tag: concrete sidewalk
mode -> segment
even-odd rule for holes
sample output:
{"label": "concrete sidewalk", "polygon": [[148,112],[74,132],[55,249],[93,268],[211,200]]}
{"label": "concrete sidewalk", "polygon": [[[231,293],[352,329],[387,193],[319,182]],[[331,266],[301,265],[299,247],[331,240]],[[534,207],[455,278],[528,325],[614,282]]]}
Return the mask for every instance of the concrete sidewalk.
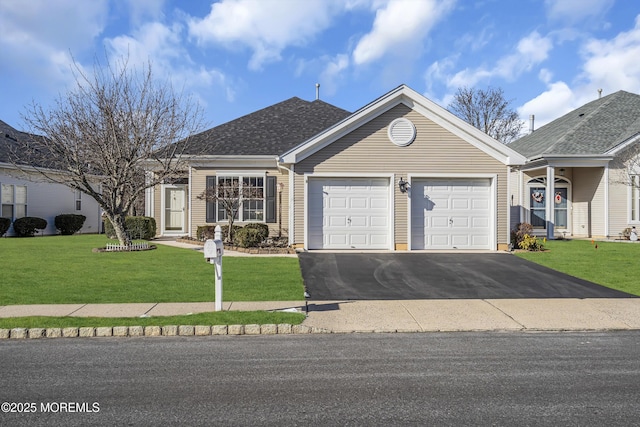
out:
{"label": "concrete sidewalk", "polygon": [[[623,299],[520,299],[442,300],[366,301],[308,301],[309,315],[303,325],[337,333],[360,332],[415,332],[438,331],[501,331],[624,330],[640,329],[640,298]],[[125,317],[184,315],[214,311],[214,303],[161,303],[30,305],[0,307],[0,317],[41,316]],[[225,302],[222,309],[243,311],[264,310],[290,310],[305,311],[305,301],[290,301],[286,302]]]}

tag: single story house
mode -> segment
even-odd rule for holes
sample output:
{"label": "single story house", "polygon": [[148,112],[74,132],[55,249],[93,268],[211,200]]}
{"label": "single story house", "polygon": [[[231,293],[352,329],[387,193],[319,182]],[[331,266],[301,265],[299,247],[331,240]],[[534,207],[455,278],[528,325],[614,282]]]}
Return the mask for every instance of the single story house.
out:
{"label": "single story house", "polygon": [[550,239],[565,236],[588,238],[618,238],[625,229],[640,225],[640,171],[628,163],[627,159],[637,159],[640,139],[640,95],[619,91],[588,103],[511,143],[509,147],[526,158],[526,164],[512,167],[509,202],[511,209],[511,227],[520,222],[527,222],[533,225],[536,234]]}
{"label": "single story house", "polygon": [[381,249],[386,250],[507,249],[509,242],[514,189],[514,171],[527,164],[526,156],[493,139],[405,85],[400,85],[352,114],[319,100],[310,102],[293,98],[213,128],[194,137],[192,151],[186,153],[187,166],[184,175],[149,190],[146,195],[146,214],[156,218],[160,236],[195,236],[198,226],[226,223],[224,211],[216,203],[198,198],[208,187],[230,180],[262,189],[263,199],[244,201],[235,223],[266,222],[274,234],[286,236],[291,246],[304,249]]}
{"label": "single story house", "polygon": [[[47,227],[42,233],[48,235],[57,233],[54,222],[56,216],[62,214],[81,214],[87,218],[80,233],[99,233],[102,222],[100,208],[94,199],[60,184],[45,182],[39,173],[34,170],[30,172],[28,166],[17,168],[11,161],[15,146],[20,141],[32,138],[29,134],[18,131],[4,122],[0,120],[0,216],[13,220],[26,216],[39,217],[47,220]],[[14,235],[12,226],[6,236]]]}

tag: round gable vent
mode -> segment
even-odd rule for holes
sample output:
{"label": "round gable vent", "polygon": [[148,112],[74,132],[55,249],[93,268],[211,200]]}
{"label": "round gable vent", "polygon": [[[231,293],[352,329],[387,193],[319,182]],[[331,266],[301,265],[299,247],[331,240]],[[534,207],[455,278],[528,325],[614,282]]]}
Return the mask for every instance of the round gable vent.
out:
{"label": "round gable vent", "polygon": [[399,118],[392,121],[388,128],[388,136],[391,142],[398,146],[407,146],[411,144],[414,140],[416,135],[416,129],[413,123],[409,120],[405,118]]}

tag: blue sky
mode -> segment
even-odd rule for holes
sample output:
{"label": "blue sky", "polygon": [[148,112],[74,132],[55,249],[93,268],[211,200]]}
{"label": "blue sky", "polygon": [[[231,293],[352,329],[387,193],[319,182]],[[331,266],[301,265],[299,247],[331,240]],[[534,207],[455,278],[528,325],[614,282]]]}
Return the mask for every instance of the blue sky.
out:
{"label": "blue sky", "polygon": [[446,108],[458,87],[500,87],[525,122],[535,113],[537,127],[597,97],[599,87],[605,95],[621,89],[640,94],[640,2],[633,0],[224,0],[217,1],[193,0],[0,0],[0,78],[1,86],[0,119],[17,128],[25,129],[21,114],[32,101],[49,109],[58,95],[72,87],[71,56],[82,67],[90,71],[96,57],[116,58],[128,54],[133,65],[151,61],[155,76],[189,92],[203,105],[206,123],[211,127],[294,96],[311,101],[315,98],[315,83],[320,83],[320,99],[352,112],[403,83]]}

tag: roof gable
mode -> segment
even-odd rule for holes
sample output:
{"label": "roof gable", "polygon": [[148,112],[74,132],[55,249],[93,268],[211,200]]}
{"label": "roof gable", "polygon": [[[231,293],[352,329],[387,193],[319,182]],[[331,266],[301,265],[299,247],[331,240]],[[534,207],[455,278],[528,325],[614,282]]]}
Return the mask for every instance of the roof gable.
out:
{"label": "roof gable", "polygon": [[539,129],[511,143],[510,147],[531,159],[545,156],[562,155],[603,155],[612,153],[627,142],[640,134],[640,95],[623,91],[619,91],[588,103],[543,126]]}
{"label": "roof gable", "polygon": [[189,150],[184,154],[193,155],[215,155],[226,156],[269,155],[277,156],[344,118],[351,113],[322,101],[318,100],[310,102],[294,97],[212,128],[191,137]]}
{"label": "roof gable", "polygon": [[297,163],[334,142],[340,138],[398,105],[403,104],[421,114],[445,129],[503,163],[509,165],[516,165],[525,163],[525,158],[517,153],[428,99],[414,91],[405,85],[401,85],[345,118],[341,121],[283,154],[280,158],[281,163]]}

